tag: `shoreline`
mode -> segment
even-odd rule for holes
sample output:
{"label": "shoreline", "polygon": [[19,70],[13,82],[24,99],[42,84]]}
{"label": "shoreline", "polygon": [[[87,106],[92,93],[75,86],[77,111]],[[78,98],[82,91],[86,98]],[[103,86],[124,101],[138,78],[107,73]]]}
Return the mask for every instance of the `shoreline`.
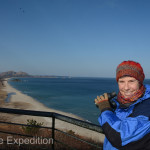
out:
{"label": "shoreline", "polygon": [[[29,96],[24,94],[18,90],[12,87],[7,81],[8,80],[7,78],[4,82],[5,87],[2,87],[2,90],[7,92],[7,97],[9,94],[8,101],[9,102],[4,102],[4,104],[0,107],[11,108],[29,110],[42,111],[49,112],[53,112],[67,116],[81,120],[85,120],[84,119],[80,117],[73,114],[68,113],[53,109],[47,107],[43,104],[39,102],[35,99]],[[63,129],[61,130],[67,131],[71,130],[75,132],[75,134],[76,134],[90,138],[96,141],[103,142],[104,138],[104,135],[100,133],[94,132],[96,131],[91,131],[75,125],[61,121],[56,119],[56,128]],[[27,119],[33,119],[38,121],[36,122],[44,122],[44,126],[51,126],[52,122],[51,118],[45,117],[40,117],[21,115],[13,115],[13,117],[9,117],[10,121],[15,122],[23,123],[27,123]]]}
{"label": "shoreline", "polygon": [[[62,114],[66,116],[67,116],[78,119],[83,120],[84,120],[84,119],[78,116],[71,113],[69,113],[53,109],[50,108],[46,106],[34,98],[33,98],[30,96],[29,96],[14,88],[6,81],[5,80],[4,84],[6,88],[5,89],[6,93],[7,91],[8,98],[7,96],[6,100],[8,103],[15,102],[21,102],[23,103],[26,110],[32,110],[43,111],[54,112]],[[19,98],[21,99],[18,99]]]}

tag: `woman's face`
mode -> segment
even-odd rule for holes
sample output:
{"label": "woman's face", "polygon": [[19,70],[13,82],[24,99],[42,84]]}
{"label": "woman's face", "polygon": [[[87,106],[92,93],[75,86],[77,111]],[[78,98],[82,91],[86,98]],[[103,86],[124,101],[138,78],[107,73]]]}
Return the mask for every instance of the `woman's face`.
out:
{"label": "woman's face", "polygon": [[123,78],[119,78],[118,83],[120,93],[126,98],[128,98],[132,97],[134,93],[138,91],[140,87],[139,81],[137,80],[133,77],[121,77]]}

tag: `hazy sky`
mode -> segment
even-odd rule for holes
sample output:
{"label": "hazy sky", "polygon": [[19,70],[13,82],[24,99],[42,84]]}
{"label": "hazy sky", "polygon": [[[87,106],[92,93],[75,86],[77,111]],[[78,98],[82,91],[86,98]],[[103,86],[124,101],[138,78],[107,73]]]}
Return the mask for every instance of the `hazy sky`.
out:
{"label": "hazy sky", "polygon": [[146,78],[150,78],[150,0],[0,0],[0,72],[3,72],[11,70],[18,71],[23,71],[35,75],[60,75],[75,76],[98,77],[115,77],[115,71],[118,64],[125,60],[132,60],[140,62],[145,72]]}

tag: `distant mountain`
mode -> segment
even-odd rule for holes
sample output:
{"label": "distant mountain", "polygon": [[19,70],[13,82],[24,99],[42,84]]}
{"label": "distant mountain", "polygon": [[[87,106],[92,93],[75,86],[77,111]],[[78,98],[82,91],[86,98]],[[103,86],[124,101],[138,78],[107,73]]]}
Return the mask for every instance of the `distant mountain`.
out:
{"label": "distant mountain", "polygon": [[22,72],[8,71],[6,72],[4,72],[0,73],[0,78],[4,78],[15,77],[33,77],[27,73],[23,72]]}
{"label": "distant mountain", "polygon": [[4,78],[19,77],[26,77],[41,78],[70,78],[72,77],[66,76],[62,76],[48,75],[29,75],[28,73],[24,72],[20,72],[10,71],[6,71],[8,72],[4,72],[0,73],[0,78]]}

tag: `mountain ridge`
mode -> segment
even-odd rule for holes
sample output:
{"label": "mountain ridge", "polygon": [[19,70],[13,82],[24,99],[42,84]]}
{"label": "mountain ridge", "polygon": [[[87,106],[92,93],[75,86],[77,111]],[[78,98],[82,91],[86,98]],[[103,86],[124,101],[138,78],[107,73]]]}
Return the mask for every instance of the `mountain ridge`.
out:
{"label": "mountain ridge", "polygon": [[4,78],[19,77],[26,77],[41,78],[72,78],[68,76],[63,76],[49,75],[31,75],[25,72],[19,71],[20,72],[11,71],[8,71],[0,73],[0,78]]}
{"label": "mountain ridge", "polygon": [[0,78],[4,78],[15,77],[32,77],[32,76],[25,72],[19,71],[20,72],[10,71],[6,71],[8,72],[4,72],[0,73]]}

